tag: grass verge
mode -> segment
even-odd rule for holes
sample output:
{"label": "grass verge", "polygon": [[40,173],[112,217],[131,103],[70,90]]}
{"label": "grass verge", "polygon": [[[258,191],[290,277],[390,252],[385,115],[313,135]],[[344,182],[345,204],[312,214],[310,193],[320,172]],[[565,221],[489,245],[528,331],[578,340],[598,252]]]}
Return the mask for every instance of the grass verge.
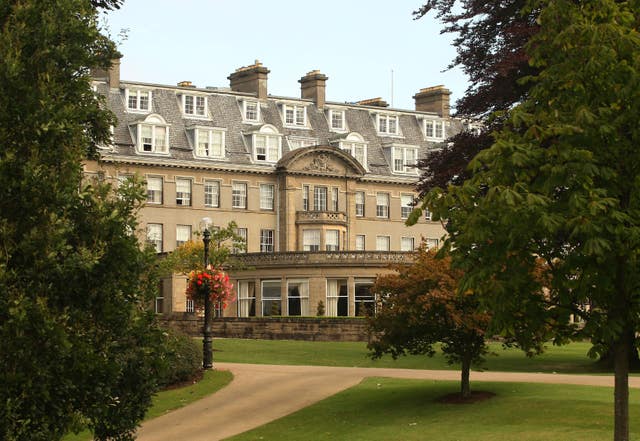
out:
{"label": "grass verge", "polygon": [[[459,369],[458,365],[448,365],[440,353],[431,358],[423,355],[408,355],[394,360],[389,355],[374,361],[369,357],[365,342],[320,342],[298,341],[233,339],[214,339],[214,357],[216,361],[227,362],[265,364],[341,366],[423,369]],[[603,373],[602,368],[586,355],[591,345],[586,343],[574,343],[560,347],[550,345],[543,354],[532,358],[527,358],[521,350],[513,348],[505,349],[498,343],[491,343],[491,350],[498,356],[488,356],[487,361],[481,368],[492,371],[563,373],[586,374]]]}
{"label": "grass verge", "polygon": [[[185,406],[206,396],[214,393],[230,383],[233,377],[230,371],[206,371],[202,380],[189,386],[161,391],[154,396],[152,404],[145,416],[145,420],[149,420],[165,414],[171,411]],[[63,441],[88,441],[92,439],[91,433],[87,430],[77,434],[70,434],[65,437]]]}
{"label": "grass verge", "polygon": [[[410,441],[434,440],[445,441],[599,441],[611,438],[613,418],[612,388],[520,383],[473,383],[474,389],[494,392],[496,396],[488,400],[471,404],[443,404],[436,401],[439,397],[458,390],[458,383],[421,380],[404,380],[384,378],[369,378],[354,387],[281,419],[229,439],[234,441],[267,440],[285,441],[289,440]],[[630,418],[633,434],[633,421],[640,421],[640,391],[632,390],[630,397]]]}

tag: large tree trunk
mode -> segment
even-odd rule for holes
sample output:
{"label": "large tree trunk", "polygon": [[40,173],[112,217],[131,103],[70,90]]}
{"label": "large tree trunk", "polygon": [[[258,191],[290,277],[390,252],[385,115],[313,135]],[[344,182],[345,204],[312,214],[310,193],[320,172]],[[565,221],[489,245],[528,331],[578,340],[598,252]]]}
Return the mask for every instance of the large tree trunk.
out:
{"label": "large tree trunk", "polygon": [[464,398],[468,398],[471,396],[470,381],[470,374],[471,358],[464,357],[462,361],[461,374],[461,396]]}
{"label": "large tree trunk", "polygon": [[629,441],[629,390],[628,385],[629,363],[629,357],[633,342],[633,339],[629,337],[629,333],[624,333],[614,345],[614,364],[615,378],[614,401],[614,441]]}

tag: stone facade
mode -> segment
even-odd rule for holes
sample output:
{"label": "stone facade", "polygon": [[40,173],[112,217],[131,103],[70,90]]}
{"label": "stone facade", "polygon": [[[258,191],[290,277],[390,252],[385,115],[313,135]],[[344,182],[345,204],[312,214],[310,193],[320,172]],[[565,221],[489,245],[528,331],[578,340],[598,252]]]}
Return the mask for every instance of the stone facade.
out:
{"label": "stone facade", "polygon": [[[389,264],[408,262],[412,250],[423,240],[436,247],[444,233],[441,224],[424,215],[413,227],[404,226],[416,194],[418,173],[414,163],[440,147],[447,137],[465,128],[461,121],[448,117],[448,91],[441,86],[423,89],[416,95],[416,110],[390,109],[382,98],[345,104],[325,100],[327,77],[318,71],[311,71],[301,79],[301,98],[269,96],[267,86],[269,70],[258,62],[230,74],[230,88],[198,88],[186,81],[174,86],[120,80],[119,59],[110,72],[95,72],[94,87],[119,120],[113,131],[113,144],[101,148],[101,161],[85,163],[86,176],[117,181],[135,174],[147,182],[148,200],[140,215],[140,238],[153,242],[159,252],[169,252],[186,240],[196,239],[201,218],[213,218],[214,228],[235,221],[241,234],[246,236],[247,254],[238,256],[248,268],[231,274],[238,291],[238,300],[223,312],[226,317],[297,316],[315,315],[321,304],[329,316],[358,316],[375,307],[375,296],[369,289],[378,275],[391,271]],[[175,275],[163,280],[156,304],[157,311],[168,314],[192,309],[184,294],[185,276]]]}

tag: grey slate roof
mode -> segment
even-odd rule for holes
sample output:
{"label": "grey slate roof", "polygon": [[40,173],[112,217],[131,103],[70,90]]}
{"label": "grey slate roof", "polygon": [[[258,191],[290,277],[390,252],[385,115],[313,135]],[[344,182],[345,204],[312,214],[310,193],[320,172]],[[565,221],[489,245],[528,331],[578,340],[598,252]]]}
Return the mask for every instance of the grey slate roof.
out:
{"label": "grey slate roof", "polygon": [[[203,166],[218,164],[232,164],[236,167],[249,166],[275,170],[275,164],[257,164],[252,161],[250,147],[244,134],[258,130],[264,124],[272,124],[282,136],[282,156],[289,151],[286,136],[313,138],[321,145],[335,145],[336,140],[351,132],[359,133],[367,144],[369,174],[378,177],[400,176],[391,172],[390,156],[384,147],[392,143],[419,146],[419,157],[424,157],[430,150],[437,149],[441,144],[428,141],[424,138],[421,121],[423,117],[438,118],[435,114],[405,110],[341,103],[327,102],[324,109],[319,109],[311,100],[270,96],[260,102],[261,125],[243,123],[240,100],[256,98],[251,94],[212,89],[200,89],[122,81],[119,89],[110,89],[106,83],[98,84],[98,92],[106,95],[108,106],[118,119],[118,125],[114,129],[114,150],[106,156],[123,159],[135,157],[148,158],[155,162],[199,164]],[[152,113],[161,115],[169,125],[169,156],[155,158],[136,154],[134,133],[129,127]],[[195,158],[187,136],[187,129],[193,125],[226,128],[226,157],[224,161]],[[307,106],[308,129],[284,127],[278,103],[285,101],[289,103],[299,103]],[[179,97],[181,93],[206,94],[209,119],[187,118],[182,113]],[[148,113],[127,111],[125,100],[125,89],[138,87],[152,91],[152,110]],[[382,136],[377,133],[374,112],[399,114],[400,136]],[[347,133],[340,133],[330,130],[326,114],[328,108],[345,110]],[[463,128],[459,120],[448,118],[447,137],[458,132]]]}

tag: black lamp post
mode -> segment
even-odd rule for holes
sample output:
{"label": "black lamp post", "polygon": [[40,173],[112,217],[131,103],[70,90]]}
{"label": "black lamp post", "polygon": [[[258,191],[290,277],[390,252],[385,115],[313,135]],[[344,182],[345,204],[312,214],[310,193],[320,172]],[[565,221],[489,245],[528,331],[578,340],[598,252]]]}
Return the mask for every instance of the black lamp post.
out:
{"label": "black lamp post", "polygon": [[[212,340],[211,317],[211,301],[209,293],[209,288],[206,289],[204,297],[204,307],[203,346],[203,370],[213,369]],[[204,267],[206,271],[209,264],[209,247],[211,235],[209,229],[211,222],[210,218],[205,218],[202,220],[203,228],[204,258]]]}

